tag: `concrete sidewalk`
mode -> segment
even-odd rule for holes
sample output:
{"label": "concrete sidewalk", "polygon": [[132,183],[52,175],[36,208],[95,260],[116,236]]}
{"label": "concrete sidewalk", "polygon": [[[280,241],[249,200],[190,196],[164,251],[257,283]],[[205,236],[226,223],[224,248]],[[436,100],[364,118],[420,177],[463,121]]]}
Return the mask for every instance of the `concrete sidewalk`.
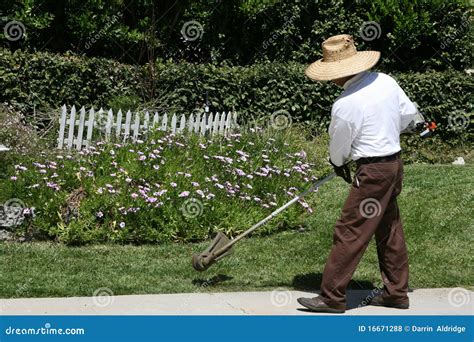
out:
{"label": "concrete sidewalk", "polygon": [[[302,296],[313,297],[314,293],[277,289],[273,291],[261,292],[205,293],[145,295],[112,296],[107,288],[94,297],[44,298],[16,299],[0,299],[1,315],[309,315],[315,315],[302,309],[295,299]],[[409,293],[411,306],[409,310],[401,310],[367,306],[362,305],[378,293],[372,290],[348,290],[348,310],[345,315],[472,315],[474,307],[474,292],[459,288],[440,288],[438,289],[419,289]]]}

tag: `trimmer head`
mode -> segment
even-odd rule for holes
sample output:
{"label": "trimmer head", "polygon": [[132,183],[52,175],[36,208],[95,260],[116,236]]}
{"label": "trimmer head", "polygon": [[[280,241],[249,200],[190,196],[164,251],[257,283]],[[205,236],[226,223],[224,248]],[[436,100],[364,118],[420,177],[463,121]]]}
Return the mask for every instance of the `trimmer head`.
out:
{"label": "trimmer head", "polygon": [[226,235],[219,231],[208,248],[203,252],[199,254],[193,254],[192,261],[194,269],[198,271],[203,271],[210,267],[214,262],[219,260],[229,254],[233,252],[232,247],[227,248],[223,248],[231,241]]}

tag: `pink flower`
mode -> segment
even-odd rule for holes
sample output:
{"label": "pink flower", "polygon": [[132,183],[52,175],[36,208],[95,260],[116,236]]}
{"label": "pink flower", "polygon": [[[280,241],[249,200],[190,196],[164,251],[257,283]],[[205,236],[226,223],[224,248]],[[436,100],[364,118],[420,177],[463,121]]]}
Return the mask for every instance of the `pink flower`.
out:
{"label": "pink flower", "polygon": [[175,188],[176,186],[177,188],[177,183],[173,182],[170,183],[171,187]]}

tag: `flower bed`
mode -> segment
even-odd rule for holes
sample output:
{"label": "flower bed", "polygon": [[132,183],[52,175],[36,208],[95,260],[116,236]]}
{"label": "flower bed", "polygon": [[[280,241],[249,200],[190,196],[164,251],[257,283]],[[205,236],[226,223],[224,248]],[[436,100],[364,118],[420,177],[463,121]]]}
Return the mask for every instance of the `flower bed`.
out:
{"label": "flower bed", "polygon": [[[176,136],[159,132],[148,138],[146,142],[125,145],[100,143],[80,153],[46,153],[34,159],[26,157],[10,169],[7,180],[1,184],[2,202],[15,198],[23,205],[29,217],[16,231],[38,238],[51,238],[70,244],[78,244],[98,242],[141,243],[173,241],[198,241],[206,239],[219,229],[235,236],[291,199],[296,194],[328,170],[326,152],[304,136],[305,132],[292,129],[270,133],[261,131],[211,139],[194,136]],[[300,201],[259,232],[264,235],[295,225],[301,215],[313,211],[305,201]]]}

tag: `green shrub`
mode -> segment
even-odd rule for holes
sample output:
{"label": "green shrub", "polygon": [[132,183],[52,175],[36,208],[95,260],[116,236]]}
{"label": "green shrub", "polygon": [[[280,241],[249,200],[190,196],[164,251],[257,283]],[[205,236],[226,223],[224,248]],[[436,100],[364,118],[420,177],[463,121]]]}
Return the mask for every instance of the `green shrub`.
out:
{"label": "green shrub", "polygon": [[[44,53],[32,54],[0,50],[0,79],[6,90],[0,94],[0,101],[10,103],[30,113],[32,104],[39,108],[43,105],[59,108],[61,104],[99,107],[124,105],[133,106],[139,97],[153,108],[163,108],[172,113],[189,113],[202,108],[208,95],[212,111],[233,110],[237,111],[242,121],[284,110],[290,113],[294,121],[311,121],[322,131],[327,129],[331,104],[342,90],[328,82],[311,82],[304,74],[304,65],[293,63],[280,64],[276,63],[257,64],[247,67],[182,64],[156,64],[155,97],[149,98],[142,81],[146,76],[145,67],[135,67],[97,58],[80,58],[76,56],[61,56]],[[444,72],[406,73],[393,74],[413,101],[417,102],[429,117],[439,123],[439,135],[445,139],[469,140],[469,125],[460,130],[452,127],[453,118],[465,116],[465,121],[471,121],[473,84],[472,77],[463,72],[454,71]]]}

